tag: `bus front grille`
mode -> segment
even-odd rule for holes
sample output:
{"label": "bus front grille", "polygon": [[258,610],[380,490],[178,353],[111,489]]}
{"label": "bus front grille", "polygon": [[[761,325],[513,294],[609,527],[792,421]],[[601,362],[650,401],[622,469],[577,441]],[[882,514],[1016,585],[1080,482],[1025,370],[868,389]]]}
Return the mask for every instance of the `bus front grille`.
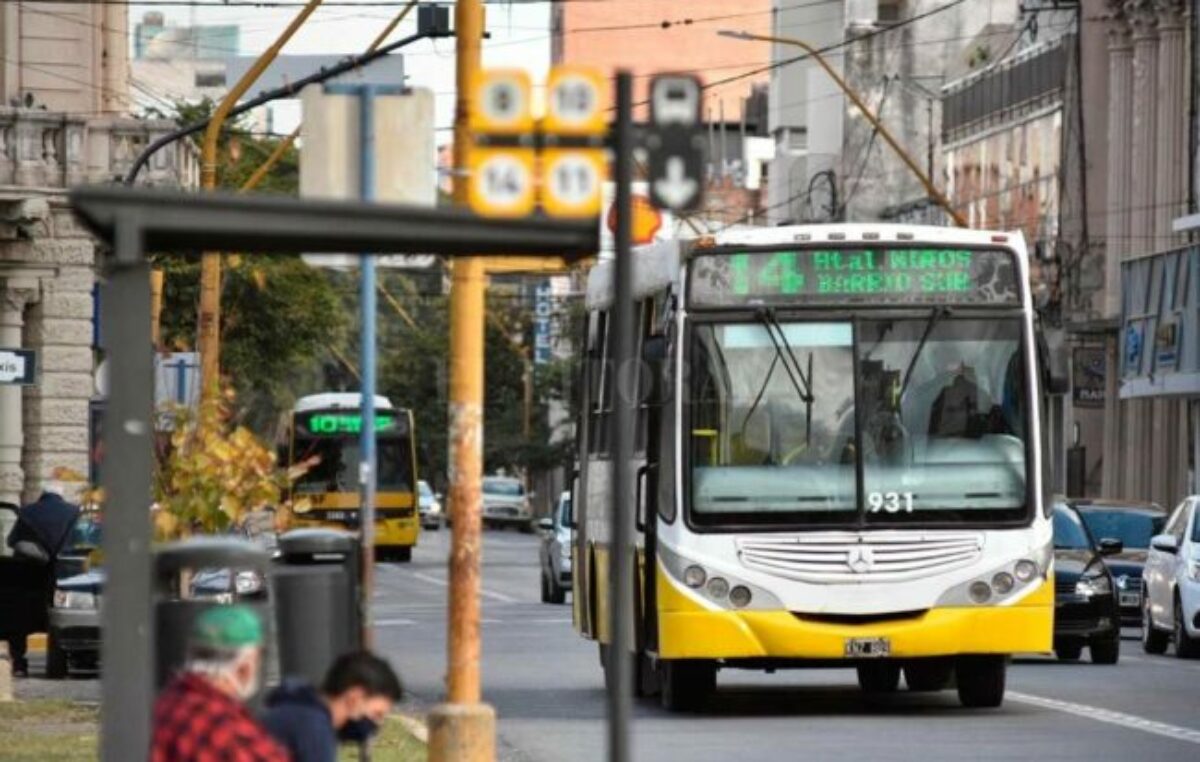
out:
{"label": "bus front grille", "polygon": [[740,561],[746,567],[772,575],[816,583],[850,583],[903,581],[942,573],[970,565],[981,556],[984,536],[971,532],[916,532],[894,531],[861,533],[847,532],[828,532],[736,538],[736,546]]}

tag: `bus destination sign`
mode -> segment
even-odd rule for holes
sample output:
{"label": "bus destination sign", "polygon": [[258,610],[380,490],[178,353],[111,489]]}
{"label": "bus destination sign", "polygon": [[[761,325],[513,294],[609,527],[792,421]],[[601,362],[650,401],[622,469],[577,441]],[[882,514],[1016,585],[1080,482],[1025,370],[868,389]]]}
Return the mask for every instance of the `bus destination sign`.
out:
{"label": "bus destination sign", "polygon": [[1021,302],[1014,256],[1008,251],[953,248],[882,248],[808,249],[701,254],[691,264],[690,301],[697,306],[735,306],[753,304],[816,303],[820,304],[861,303],[896,305],[933,303],[938,304],[983,304],[1012,305]]}
{"label": "bus destination sign", "polygon": [[[361,434],[363,420],[360,413],[350,412],[317,412],[309,415],[304,424],[304,428],[309,435],[318,437],[329,436],[356,436]],[[397,433],[399,418],[394,414],[389,412],[385,413],[377,413],[375,429],[377,433]]]}

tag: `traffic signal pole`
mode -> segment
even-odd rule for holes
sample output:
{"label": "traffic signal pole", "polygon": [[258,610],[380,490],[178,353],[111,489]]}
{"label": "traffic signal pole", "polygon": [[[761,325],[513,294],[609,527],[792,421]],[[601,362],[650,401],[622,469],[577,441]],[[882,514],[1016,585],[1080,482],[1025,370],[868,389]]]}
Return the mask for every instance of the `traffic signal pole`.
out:
{"label": "traffic signal pole", "polygon": [[[491,762],[495,755],[495,715],[491,707],[482,703],[480,672],[480,598],[482,541],[481,518],[481,493],[483,434],[484,335],[486,274],[482,258],[462,257],[453,259],[450,301],[450,338],[451,372],[449,394],[449,467],[452,531],[449,567],[447,701],[429,714],[429,759],[433,762]],[[456,106],[453,143],[454,165],[453,187],[455,204],[466,207],[468,203],[468,179],[465,174],[472,142],[468,122],[473,83],[481,67],[481,43],[484,32],[484,9],[481,0],[460,0],[455,4],[456,60]]]}

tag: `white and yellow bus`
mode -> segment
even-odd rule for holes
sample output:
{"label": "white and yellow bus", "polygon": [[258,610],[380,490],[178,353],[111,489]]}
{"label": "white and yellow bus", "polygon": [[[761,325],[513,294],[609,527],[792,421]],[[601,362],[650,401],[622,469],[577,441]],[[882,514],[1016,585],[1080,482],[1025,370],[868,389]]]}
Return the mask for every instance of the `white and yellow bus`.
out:
{"label": "white and yellow bus", "polygon": [[[310,506],[305,512],[296,514],[292,524],[297,528],[320,527],[355,530],[360,526],[361,489],[360,480],[361,395],[355,393],[322,393],[301,398],[296,404],[284,429],[281,461],[297,463],[316,457],[317,463],[292,485],[292,497]],[[417,484],[413,418],[410,410],[395,407],[385,397],[376,397],[376,440],[377,478],[375,536],[376,553],[381,560],[409,561],[418,539]]]}
{"label": "white and yellow bus", "polygon": [[[659,692],[667,709],[688,709],[714,692],[718,669],[853,666],[865,692],[897,691],[902,673],[909,690],[930,691],[956,686],[964,706],[1000,706],[1011,654],[1051,651],[1053,611],[1051,511],[1039,419],[1044,358],[1035,334],[1026,249],[1021,235],[886,224],[844,224],[730,231],[697,243],[661,243],[635,252],[639,384],[634,484],[623,498],[636,505],[635,611],[630,612],[640,692]],[[575,622],[606,653],[614,383],[634,389],[630,372],[615,372],[609,337],[613,271],[608,261],[594,267],[587,286],[587,354],[579,428],[579,474],[575,488]]]}

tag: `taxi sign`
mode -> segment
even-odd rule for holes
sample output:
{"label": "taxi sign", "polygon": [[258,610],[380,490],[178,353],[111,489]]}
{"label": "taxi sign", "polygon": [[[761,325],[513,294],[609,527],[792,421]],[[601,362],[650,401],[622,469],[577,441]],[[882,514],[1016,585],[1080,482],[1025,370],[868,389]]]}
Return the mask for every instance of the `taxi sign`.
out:
{"label": "taxi sign", "polygon": [[602,202],[602,189],[607,166],[604,152],[600,149],[545,149],[542,154],[541,179],[541,205],[548,215],[563,217],[587,217],[599,214]]}
{"label": "taxi sign", "polygon": [[544,132],[571,135],[603,135],[607,128],[605,108],[607,81],[599,71],[588,67],[570,66],[556,66],[551,68],[547,82],[546,111],[543,126]]}
{"label": "taxi sign", "polygon": [[473,131],[506,134],[516,134],[530,132],[533,128],[532,89],[529,76],[525,71],[517,69],[487,69],[479,72],[472,86],[472,101],[469,113],[469,126]]}
{"label": "taxi sign", "polygon": [[533,211],[535,200],[534,169],[534,150],[525,148],[492,148],[476,147],[470,153],[469,204],[472,209],[482,215],[502,217],[516,217],[528,215]]}

